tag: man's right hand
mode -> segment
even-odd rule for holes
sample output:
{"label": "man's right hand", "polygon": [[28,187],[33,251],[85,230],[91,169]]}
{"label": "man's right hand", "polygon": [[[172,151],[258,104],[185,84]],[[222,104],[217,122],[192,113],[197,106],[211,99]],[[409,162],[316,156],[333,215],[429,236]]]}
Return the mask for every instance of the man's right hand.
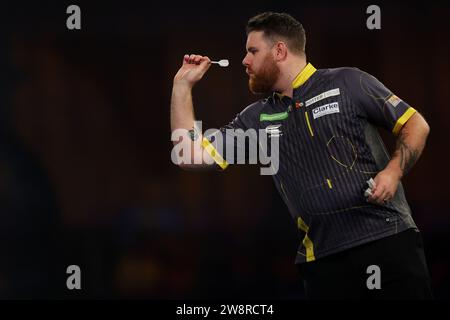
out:
{"label": "man's right hand", "polygon": [[193,55],[184,55],[182,67],[178,71],[174,78],[174,84],[180,84],[185,85],[191,88],[202,78],[211,65],[211,61],[207,56]]}

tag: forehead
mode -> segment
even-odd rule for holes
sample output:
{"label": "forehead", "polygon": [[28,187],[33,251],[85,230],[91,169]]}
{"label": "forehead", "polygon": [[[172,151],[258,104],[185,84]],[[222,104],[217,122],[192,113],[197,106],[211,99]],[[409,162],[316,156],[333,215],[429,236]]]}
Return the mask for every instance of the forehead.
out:
{"label": "forehead", "polygon": [[262,31],[253,31],[248,34],[247,39],[246,45],[247,49],[251,47],[260,48],[265,46],[267,47],[268,46],[268,42],[267,41],[264,37],[264,32]]}

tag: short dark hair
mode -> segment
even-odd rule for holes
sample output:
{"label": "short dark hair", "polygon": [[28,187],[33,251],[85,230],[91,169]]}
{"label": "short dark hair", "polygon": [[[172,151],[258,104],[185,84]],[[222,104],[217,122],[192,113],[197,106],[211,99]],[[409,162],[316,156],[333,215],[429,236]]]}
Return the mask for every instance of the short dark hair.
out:
{"label": "short dark hair", "polygon": [[257,31],[263,31],[266,38],[273,42],[274,42],[280,38],[286,40],[288,48],[294,53],[305,54],[306,35],[302,24],[290,15],[286,13],[264,12],[249,19],[246,29],[247,36],[250,32]]}

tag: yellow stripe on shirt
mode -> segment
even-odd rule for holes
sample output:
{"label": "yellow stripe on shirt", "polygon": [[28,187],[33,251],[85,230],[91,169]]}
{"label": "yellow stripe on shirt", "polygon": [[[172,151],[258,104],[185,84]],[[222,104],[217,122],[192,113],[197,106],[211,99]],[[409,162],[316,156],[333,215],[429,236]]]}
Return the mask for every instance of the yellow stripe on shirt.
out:
{"label": "yellow stripe on shirt", "polygon": [[305,66],[305,67],[296,77],[293,81],[292,83],[292,87],[295,89],[299,87],[305,83],[316,71],[316,68],[309,63]]}
{"label": "yellow stripe on shirt", "polygon": [[303,240],[303,244],[306,250],[306,260],[307,262],[314,261],[315,259],[314,250],[314,246],[312,241],[309,237],[308,234],[309,228],[306,224],[301,218],[302,217],[298,217],[297,222],[298,228],[305,232],[305,236]]}
{"label": "yellow stripe on shirt", "polygon": [[413,114],[417,112],[414,108],[410,107],[405,111],[405,112],[397,121],[392,131],[394,135],[398,135],[400,131],[400,130],[406,122],[410,119]]}

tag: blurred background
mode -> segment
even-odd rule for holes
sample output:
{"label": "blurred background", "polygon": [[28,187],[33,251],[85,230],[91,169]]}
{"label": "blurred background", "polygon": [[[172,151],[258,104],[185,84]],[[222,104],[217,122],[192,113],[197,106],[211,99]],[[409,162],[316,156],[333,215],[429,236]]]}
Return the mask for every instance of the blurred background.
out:
{"label": "blurred background", "polygon": [[[223,172],[196,173],[183,171],[171,163],[169,111],[172,80],[185,53],[205,54],[214,59],[230,59],[230,68],[212,67],[206,76],[194,89],[194,103],[197,119],[202,120],[204,129],[222,127],[245,107],[257,99],[248,92],[246,75],[241,63],[245,53],[245,26],[249,17],[264,11],[285,11],[298,19],[306,28],[308,60],[317,68],[348,66],[357,67],[370,73],[423,114],[431,126],[431,133],[423,157],[403,181],[414,218],[422,232],[435,295],[439,299],[450,298],[450,213],[448,128],[450,92],[450,6],[444,3],[426,4],[371,2],[275,1],[171,2],[129,1],[119,3],[102,1],[36,2],[18,0],[1,3],[0,15],[0,298],[73,298],[154,299],[247,298],[302,299],[305,295],[293,261],[300,239],[290,215],[268,176],[260,176],[258,166],[234,166]],[[66,267],[73,264],[81,267],[82,291],[66,289]],[[381,7],[381,30],[368,30],[366,8],[373,3]],[[66,7],[76,3],[81,9],[81,30],[68,30]],[[383,131],[386,144],[392,149],[394,138]]]}

